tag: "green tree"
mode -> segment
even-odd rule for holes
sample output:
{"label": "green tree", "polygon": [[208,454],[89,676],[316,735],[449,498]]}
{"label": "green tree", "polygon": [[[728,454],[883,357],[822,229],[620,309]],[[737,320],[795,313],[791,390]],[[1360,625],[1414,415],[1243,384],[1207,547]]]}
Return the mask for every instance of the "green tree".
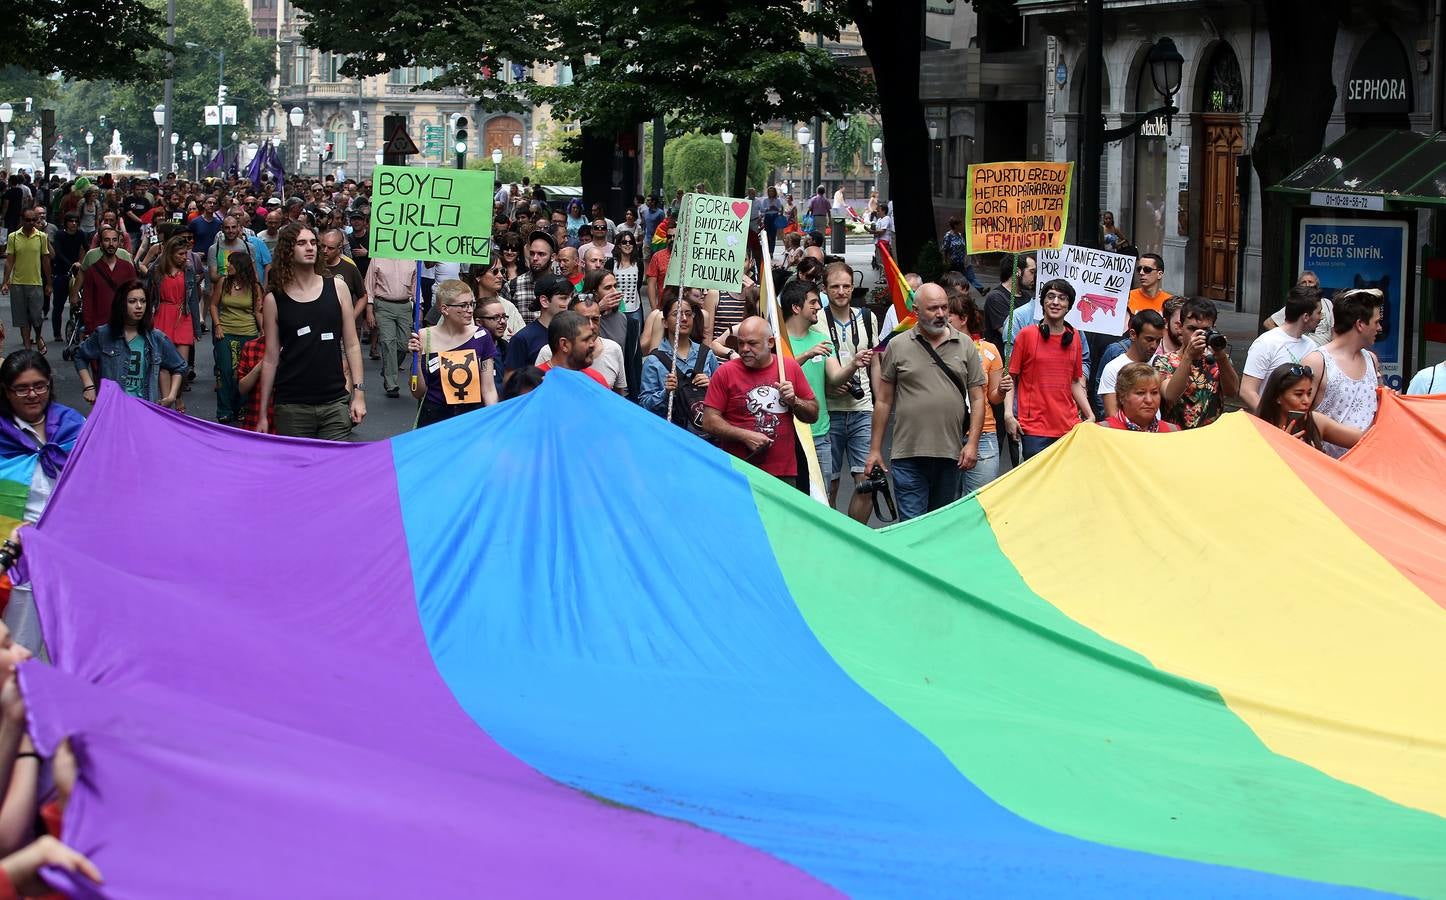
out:
{"label": "green tree", "polygon": [[[839,115],[872,102],[868,79],[837,64],[825,51],[801,44],[800,31],[836,36],[847,18],[835,2],[816,9],[803,4],[776,5],[764,0],[733,0],[726,4],[693,0],[639,0],[623,15],[612,1],[596,0],[421,0],[399,6],[387,0],[296,0],[311,19],[304,33],[309,45],[354,55],[347,63],[347,72],[375,74],[409,64],[447,67],[429,86],[463,86],[489,109],[518,109],[523,100],[553,105],[554,115],[579,120],[582,129],[568,145],[566,157],[581,163],[581,185],[588,196],[611,197],[616,137],[662,114],[673,119],[672,132],[752,133],[769,120]],[[567,85],[509,84],[500,77],[511,60],[569,64],[574,76]],[[753,141],[739,142],[739,186],[747,179]]]}
{"label": "green tree", "polygon": [[[836,39],[848,16],[839,4],[777,4],[764,0],[732,0],[727,4],[690,0],[642,0],[631,15],[619,15],[612,0],[567,0],[556,17],[573,45],[569,55],[587,60],[568,85],[534,86],[528,92],[539,101],[552,104],[555,114],[571,115],[605,131],[627,130],[662,114],[669,118],[669,132],[717,133],[727,129],[738,135],[752,135],[769,121],[805,119],[814,115],[837,116],[872,105],[872,85],[859,72],[843,68],[822,48],[805,45],[799,35],[805,31]],[[753,170],[749,161],[754,141],[739,140],[731,194],[741,194]]]}
{"label": "green tree", "polygon": [[[204,106],[215,105],[219,71],[218,61],[209,51],[225,48],[227,103],[237,105],[237,125],[224,127],[226,145],[231,146],[230,133],[235,130],[243,139],[253,133],[256,117],[271,105],[271,96],[266,88],[275,74],[272,43],[254,36],[245,9],[238,0],[192,0],[177,4],[172,125],[180,137],[176,152],[198,141],[215,150],[217,127],[204,125]],[[110,130],[119,129],[124,146],[136,165],[154,166],[158,134],[151,110],[162,101],[165,66],[164,52],[156,49],[143,55],[149,77],[130,82],[94,81],[67,84],[57,112],[58,130],[70,137],[84,156],[83,129],[95,131],[94,164],[110,141]],[[146,0],[158,6],[164,0]]]}
{"label": "green tree", "polygon": [[871,144],[874,138],[879,136],[879,129],[875,124],[861,117],[855,117],[849,120],[847,129],[839,123],[830,123],[826,130],[826,150],[834,166],[845,179],[850,178],[860,167],[872,164]]}
{"label": "green tree", "polygon": [[164,25],[163,10],[126,0],[7,0],[5,11],[7,25],[4,40],[0,42],[0,67],[14,65],[42,76],[56,72],[73,79],[111,78],[121,80],[145,78],[148,72],[141,59],[147,51],[163,46],[161,36]]}

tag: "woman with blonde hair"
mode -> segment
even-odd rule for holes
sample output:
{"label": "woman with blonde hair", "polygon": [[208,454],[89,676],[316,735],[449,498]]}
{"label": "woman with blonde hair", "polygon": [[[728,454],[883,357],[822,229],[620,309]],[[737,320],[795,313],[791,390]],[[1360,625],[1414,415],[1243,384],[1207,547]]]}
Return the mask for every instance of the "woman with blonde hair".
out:
{"label": "woman with blonde hair", "polygon": [[421,378],[413,385],[412,394],[419,404],[415,427],[419,428],[481,408],[498,403],[493,368],[496,363],[496,347],[489,330],[479,327],[474,320],[475,297],[470,287],[460,280],[452,279],[437,285],[436,295],[440,318],[437,324],[412,333],[408,346],[410,352],[421,354]]}

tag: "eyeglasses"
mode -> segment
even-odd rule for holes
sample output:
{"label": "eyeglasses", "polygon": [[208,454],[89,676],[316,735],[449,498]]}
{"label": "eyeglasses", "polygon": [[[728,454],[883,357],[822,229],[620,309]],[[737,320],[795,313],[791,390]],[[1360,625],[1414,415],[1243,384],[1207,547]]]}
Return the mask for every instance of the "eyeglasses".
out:
{"label": "eyeglasses", "polygon": [[1157,268],[1146,266],[1138,266],[1136,270],[1138,273],[1147,274],[1151,274],[1157,272]]}
{"label": "eyeglasses", "polygon": [[1068,295],[1059,291],[1047,291],[1041,299],[1046,300],[1056,299],[1068,301],[1070,299]]}
{"label": "eyeglasses", "polygon": [[635,244],[633,240],[629,238],[623,238],[618,241],[619,244],[626,245],[630,245]]}
{"label": "eyeglasses", "polygon": [[445,307],[451,309],[472,309],[476,306],[475,302],[468,302],[464,303],[454,303],[444,304]]}
{"label": "eyeglasses", "polygon": [[1305,378],[1313,378],[1313,372],[1311,367],[1298,364],[1290,364],[1286,371],[1288,376],[1296,378],[1304,377]]}
{"label": "eyeglasses", "polygon": [[51,386],[49,382],[44,382],[39,384],[22,386],[12,386],[7,389],[17,397],[36,397],[43,396],[48,394]]}
{"label": "eyeglasses", "polygon": [[503,321],[507,318],[505,314],[496,314],[494,315],[486,315],[477,317],[479,321],[485,321],[496,322]]}

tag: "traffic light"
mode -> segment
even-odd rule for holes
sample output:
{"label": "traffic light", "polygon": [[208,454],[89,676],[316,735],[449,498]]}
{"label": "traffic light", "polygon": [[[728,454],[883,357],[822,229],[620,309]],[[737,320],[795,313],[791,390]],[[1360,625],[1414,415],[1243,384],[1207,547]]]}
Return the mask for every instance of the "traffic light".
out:
{"label": "traffic light", "polygon": [[361,122],[361,112],[358,110],[352,110],[353,126],[353,131],[360,131],[362,127]]}
{"label": "traffic light", "polygon": [[225,84],[219,84],[217,94],[218,102],[217,106],[222,106],[226,103],[228,88]]}
{"label": "traffic light", "polygon": [[332,159],[334,150],[334,146],[333,142],[327,142],[325,145],[325,157],[328,161]]}
{"label": "traffic light", "polygon": [[467,117],[459,115],[455,121],[455,136],[456,168],[465,169],[465,157],[468,145],[468,134],[467,130],[468,122]]}

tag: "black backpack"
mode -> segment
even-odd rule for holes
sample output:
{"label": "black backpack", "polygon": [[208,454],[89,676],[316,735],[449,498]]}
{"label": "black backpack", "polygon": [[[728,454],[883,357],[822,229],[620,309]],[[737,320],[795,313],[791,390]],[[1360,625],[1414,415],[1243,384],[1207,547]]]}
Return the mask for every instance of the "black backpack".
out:
{"label": "black backpack", "polygon": [[[678,371],[678,385],[672,405],[672,415],[668,416],[666,403],[658,414],[702,439],[712,442],[713,436],[704,431],[702,425],[706,388],[695,387],[691,382],[697,375],[706,371],[707,348],[699,346],[695,367],[690,373],[680,365]],[[666,371],[672,371],[673,358],[660,348],[653,351],[652,357],[660,362]]]}

